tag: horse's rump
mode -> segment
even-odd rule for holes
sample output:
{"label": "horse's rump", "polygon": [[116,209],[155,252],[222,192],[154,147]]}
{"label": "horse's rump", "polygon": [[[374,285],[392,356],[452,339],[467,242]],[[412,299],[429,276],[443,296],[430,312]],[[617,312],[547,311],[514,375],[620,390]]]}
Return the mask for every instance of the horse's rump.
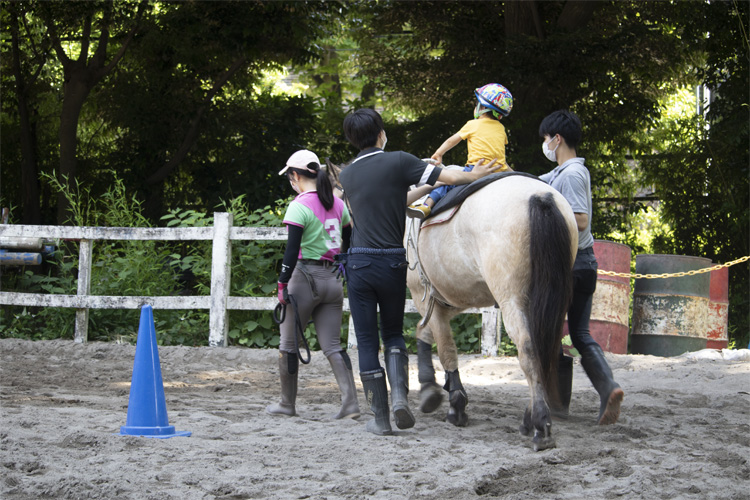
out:
{"label": "horse's rump", "polygon": [[[572,288],[571,270],[577,241],[577,231],[572,211],[562,195],[543,182],[523,176],[513,176],[493,182],[468,197],[452,219],[444,223],[422,228],[419,238],[419,260],[431,283],[447,302],[459,309],[499,305],[505,318],[519,326],[509,333],[528,338],[514,337],[515,342],[530,340],[542,384],[549,395],[557,393],[551,389],[562,327]],[[410,272],[409,285],[417,303],[421,297],[416,276]]]}

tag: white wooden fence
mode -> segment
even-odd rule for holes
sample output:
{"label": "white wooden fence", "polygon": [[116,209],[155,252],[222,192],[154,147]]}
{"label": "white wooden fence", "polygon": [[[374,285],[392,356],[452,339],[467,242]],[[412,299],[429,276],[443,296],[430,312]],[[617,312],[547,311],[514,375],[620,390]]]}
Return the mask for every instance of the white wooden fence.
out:
{"label": "white wooden fence", "polygon": [[[137,309],[147,303],[155,309],[209,309],[209,346],[228,346],[228,310],[273,310],[278,302],[276,297],[239,297],[229,295],[231,276],[231,246],[233,240],[286,240],[286,228],[244,227],[232,227],[233,219],[230,213],[216,212],[214,216],[214,227],[180,228],[148,228],[0,225],[0,239],[33,238],[76,240],[80,242],[77,295],[19,293],[0,291],[0,305],[76,308],[76,316],[74,341],[80,343],[86,342],[88,334],[88,318],[90,309]],[[212,240],[211,294],[207,296],[95,296],[90,293],[93,242],[103,240],[154,240],[167,241]],[[495,308],[469,309],[465,312],[482,314],[481,352],[487,356],[497,355],[500,329],[499,311]],[[350,318],[348,342],[349,348],[356,348],[356,338],[353,325]],[[407,300],[405,312],[417,312],[411,300]],[[344,310],[349,311],[348,300],[344,299]]]}

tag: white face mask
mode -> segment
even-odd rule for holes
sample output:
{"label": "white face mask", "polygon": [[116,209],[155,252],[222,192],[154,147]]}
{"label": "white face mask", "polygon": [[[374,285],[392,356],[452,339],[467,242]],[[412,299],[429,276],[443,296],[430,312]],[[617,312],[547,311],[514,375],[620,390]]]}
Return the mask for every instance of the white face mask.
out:
{"label": "white face mask", "polygon": [[293,176],[289,176],[289,178],[290,184],[292,188],[297,194],[301,194],[301,191],[296,181],[295,181]]}
{"label": "white face mask", "polygon": [[384,150],[386,146],[388,140],[385,131],[383,131],[383,143],[381,147],[382,150]]}
{"label": "white face mask", "polygon": [[542,150],[544,154],[547,159],[553,162],[557,162],[556,155],[556,150],[559,146],[559,141],[558,143],[554,150],[550,150],[548,146],[549,142],[552,142],[553,138],[548,141],[545,141],[542,146]]}

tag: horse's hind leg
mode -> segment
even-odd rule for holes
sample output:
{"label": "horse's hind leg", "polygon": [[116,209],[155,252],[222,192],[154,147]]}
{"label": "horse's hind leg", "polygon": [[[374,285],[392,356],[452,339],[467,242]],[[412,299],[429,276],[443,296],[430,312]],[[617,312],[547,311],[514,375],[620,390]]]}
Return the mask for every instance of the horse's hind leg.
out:
{"label": "horse's hind leg", "polygon": [[538,376],[532,354],[527,351],[531,349],[530,340],[524,339],[518,347],[518,358],[527,379],[531,393],[531,401],[525,410],[523,420],[519,430],[523,436],[532,436],[532,443],[534,451],[538,451],[555,447],[556,443],[551,434],[551,417],[549,408],[545,400],[543,388]]}
{"label": "horse's hind leg", "polygon": [[420,410],[424,413],[430,413],[435,411],[441,405],[443,398],[442,387],[436,382],[435,375],[435,371],[432,358],[432,346],[434,342],[432,333],[428,326],[417,326],[418,378],[420,384]]}

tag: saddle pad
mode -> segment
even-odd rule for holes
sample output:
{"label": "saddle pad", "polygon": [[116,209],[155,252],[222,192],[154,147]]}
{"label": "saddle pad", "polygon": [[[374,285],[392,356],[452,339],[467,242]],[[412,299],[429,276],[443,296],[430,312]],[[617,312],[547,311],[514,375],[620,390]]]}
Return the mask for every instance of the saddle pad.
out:
{"label": "saddle pad", "polygon": [[434,217],[432,215],[421,223],[422,228],[446,222],[451,219],[460,207],[460,204],[445,210],[441,211],[441,213]]}
{"label": "saddle pad", "polygon": [[428,222],[432,223],[435,216],[451,208],[457,208],[445,218],[434,222],[444,222],[449,219],[457,209],[460,204],[470,195],[494,181],[512,176],[524,176],[544,182],[538,179],[538,177],[524,172],[508,171],[491,174],[467,185],[461,185],[456,187],[447,193],[433,208],[430,215],[423,224],[424,227]]}

